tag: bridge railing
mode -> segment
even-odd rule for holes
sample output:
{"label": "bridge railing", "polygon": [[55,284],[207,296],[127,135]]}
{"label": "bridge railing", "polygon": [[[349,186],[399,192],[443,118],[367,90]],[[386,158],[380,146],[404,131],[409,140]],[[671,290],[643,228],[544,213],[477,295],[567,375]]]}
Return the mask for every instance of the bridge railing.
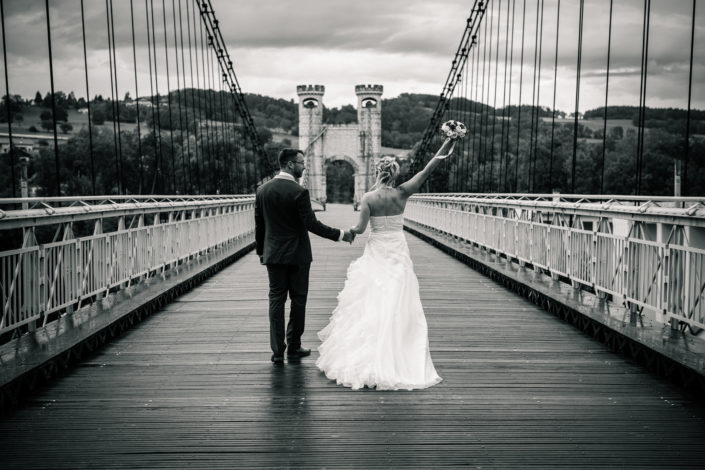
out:
{"label": "bridge railing", "polygon": [[[222,196],[112,197],[0,199],[0,234],[6,249],[13,233],[22,235],[21,247],[0,251],[0,279],[2,310],[0,333],[6,336],[45,324],[57,315],[67,313],[116,291],[145,282],[156,276],[166,276],[168,270],[177,270],[186,261],[200,257],[218,248],[241,240],[254,232],[254,196]],[[52,240],[40,244],[37,237],[39,231],[54,233]],[[78,229],[91,233],[75,234]],[[27,209],[15,209],[24,205]]]}
{"label": "bridge railing", "polygon": [[408,220],[475,245],[513,261],[552,275],[556,279],[593,291],[640,313],[645,309],[653,311],[657,320],[665,322],[671,319],[692,329],[705,328],[705,198],[667,198],[608,196],[579,196],[500,194],[429,194],[415,196],[410,199],[405,215]]}

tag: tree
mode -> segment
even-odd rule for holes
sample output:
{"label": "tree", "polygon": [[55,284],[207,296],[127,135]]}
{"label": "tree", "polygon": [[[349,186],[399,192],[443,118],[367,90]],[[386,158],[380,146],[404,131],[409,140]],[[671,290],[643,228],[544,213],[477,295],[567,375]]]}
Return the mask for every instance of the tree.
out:
{"label": "tree", "polygon": [[73,91],[71,91],[68,96],[67,99],[66,104],[71,107],[75,108],[77,103],[77,100]]}
{"label": "tree", "polygon": [[41,105],[42,101],[42,97],[40,91],[37,91],[34,99],[34,103],[38,106]]}
{"label": "tree", "polygon": [[[10,95],[8,100],[8,95],[4,95],[0,103],[0,122],[7,122],[8,117],[8,113],[11,121],[15,120],[17,116],[17,113],[21,112],[23,104],[22,96],[18,95]],[[9,104],[9,114],[8,111],[8,102]]]}
{"label": "tree", "polygon": [[[66,108],[56,106],[56,121],[68,121],[68,114]],[[52,120],[52,112],[49,110],[44,110],[40,115],[40,120]]]}
{"label": "tree", "polygon": [[609,134],[608,132],[609,137],[615,140],[623,139],[624,135],[624,131],[622,127],[621,126],[617,126],[609,129]]}
{"label": "tree", "polygon": [[93,106],[91,110],[92,117],[92,123],[98,125],[102,125],[105,121],[105,113],[102,106]]}
{"label": "tree", "polygon": [[73,128],[73,127],[70,123],[64,122],[60,124],[60,127],[63,133],[65,134],[72,130]]}

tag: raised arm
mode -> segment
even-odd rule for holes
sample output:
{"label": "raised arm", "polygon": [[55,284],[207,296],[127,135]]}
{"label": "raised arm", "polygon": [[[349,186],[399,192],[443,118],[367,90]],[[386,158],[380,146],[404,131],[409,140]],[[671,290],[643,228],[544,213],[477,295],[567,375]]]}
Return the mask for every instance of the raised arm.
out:
{"label": "raised arm", "polygon": [[368,194],[364,194],[362,198],[360,205],[360,215],[358,223],[350,229],[353,233],[357,234],[361,234],[365,232],[370,216],[369,198]]}
{"label": "raised arm", "polygon": [[[451,139],[447,138],[443,143],[435,155],[427,164],[424,169],[419,172],[406,182],[398,186],[398,188],[402,193],[407,198],[419,191],[423,184],[442,160],[448,157],[452,154],[456,141]],[[451,140],[453,141],[447,153],[448,154],[440,154]]]}

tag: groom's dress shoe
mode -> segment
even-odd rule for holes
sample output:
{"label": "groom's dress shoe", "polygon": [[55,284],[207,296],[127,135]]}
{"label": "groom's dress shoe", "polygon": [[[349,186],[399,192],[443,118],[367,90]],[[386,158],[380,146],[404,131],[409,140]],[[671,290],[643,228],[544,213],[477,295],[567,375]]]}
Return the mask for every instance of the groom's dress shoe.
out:
{"label": "groom's dress shoe", "polygon": [[297,359],[305,357],[310,355],[311,354],[311,350],[300,347],[298,349],[292,350],[288,350],[287,353],[288,358],[293,359]]}
{"label": "groom's dress shoe", "polygon": [[279,355],[273,354],[271,357],[271,361],[276,364],[279,364],[284,362],[284,357],[283,355]]}

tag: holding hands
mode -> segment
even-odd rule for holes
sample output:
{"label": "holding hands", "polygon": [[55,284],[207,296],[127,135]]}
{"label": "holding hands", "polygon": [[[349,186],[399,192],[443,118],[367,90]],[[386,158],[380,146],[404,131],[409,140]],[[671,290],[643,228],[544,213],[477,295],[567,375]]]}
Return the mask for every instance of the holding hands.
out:
{"label": "holding hands", "polygon": [[354,241],[356,234],[351,228],[350,230],[344,231],[343,234],[343,241],[345,241],[351,244]]}

